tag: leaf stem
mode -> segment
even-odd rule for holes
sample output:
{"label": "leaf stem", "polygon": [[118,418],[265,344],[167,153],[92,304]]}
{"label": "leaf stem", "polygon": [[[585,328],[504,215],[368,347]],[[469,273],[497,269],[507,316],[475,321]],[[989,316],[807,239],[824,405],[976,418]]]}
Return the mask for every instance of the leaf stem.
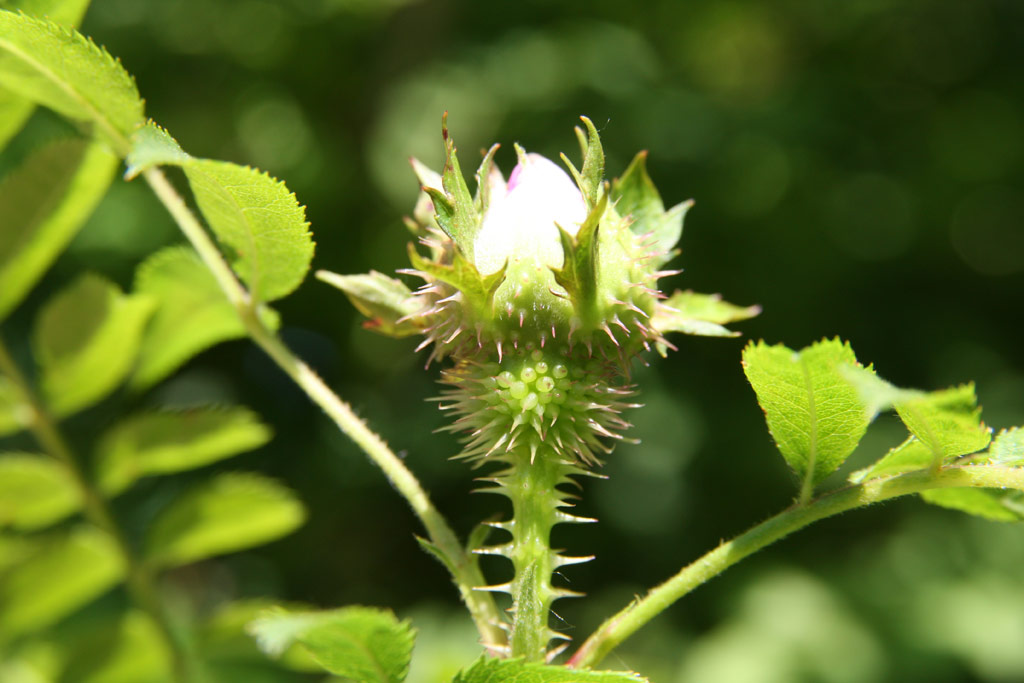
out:
{"label": "leaf stem", "polygon": [[1,337],[0,339],[0,371],[10,378],[21,394],[29,409],[23,423],[33,434],[43,449],[67,468],[81,497],[85,518],[113,538],[125,569],[125,579],[129,593],[136,604],[147,613],[154,622],[172,657],[175,680],[181,683],[191,683],[199,680],[199,666],[187,642],[175,627],[157,588],[155,579],[149,568],[133,550],[116,520],[107,501],[86,474],[82,463],[61,434],[54,418],[14,361]]}
{"label": "leaf stem", "polygon": [[753,553],[816,521],[847,511],[905,495],[941,488],[971,487],[1024,489],[1024,469],[981,465],[945,467],[937,472],[930,469],[884,478],[875,479],[824,494],[809,502],[791,507],[709,552],[604,622],[584,643],[568,662],[569,667],[591,667],[597,664],[612,650],[662,611],[697,587]]}
{"label": "leaf stem", "polygon": [[160,170],[151,167],[142,174],[158,198],[162,202],[212,273],[228,299],[235,307],[249,335],[271,358],[336,424],[348,437],[352,439],[383,472],[390,482],[406,500],[427,531],[431,541],[447,559],[453,578],[486,646],[502,646],[506,636],[498,625],[502,621],[492,595],[475,589],[484,585],[485,581],[476,564],[440,512],[436,509],[418,480],[386,443],[357,416],[349,405],[334,393],[312,369],[297,357],[260,318],[249,294],[240,282],[207,232]]}

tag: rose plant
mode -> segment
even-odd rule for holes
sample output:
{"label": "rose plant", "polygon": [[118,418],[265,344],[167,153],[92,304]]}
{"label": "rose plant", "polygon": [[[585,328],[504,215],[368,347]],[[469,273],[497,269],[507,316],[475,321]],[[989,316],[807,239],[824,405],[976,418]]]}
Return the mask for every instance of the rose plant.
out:
{"label": "rose plant", "polygon": [[[0,342],[0,436],[29,431],[39,451],[0,454],[0,596],[0,677],[5,680],[192,681],[298,680],[309,671],[363,681],[402,681],[407,673],[416,632],[387,610],[358,606],[324,610],[295,605],[229,604],[209,618],[181,617],[159,579],[163,571],[281,537],[301,523],[306,512],[293,492],[258,474],[214,475],[172,500],[135,542],[110,502],[142,479],[198,468],[266,443],[270,430],[245,408],[200,408],[127,415],[97,436],[93,457],[73,452],[63,434],[65,419],[107,398],[118,386],[153,387],[201,350],[226,339],[248,336],[360,447],[408,502],[426,532],[420,544],[446,567],[480,635],[480,657],[457,674],[455,681],[637,681],[640,674],[596,669],[609,652],[688,592],[761,548],[825,517],[906,494],[994,520],[1018,520],[1024,480],[1024,431],[1009,428],[994,435],[982,422],[971,384],[931,393],[895,387],[858,362],[848,343],[827,339],[800,350],[757,342],[743,350],[743,366],[779,450],[799,482],[794,504],[711,551],[626,606],[575,647],[551,624],[552,603],[575,593],[553,579],[561,567],[589,560],[584,550],[567,555],[551,547],[551,530],[558,523],[593,522],[570,513],[574,480],[594,473],[628,432],[628,411],[637,409],[633,365],[673,349],[669,334],[735,337],[725,325],[755,316],[759,307],[730,305],[718,296],[658,289],[680,238],[688,201],[667,209],[646,170],[644,152],[609,183],[599,133],[586,117],[577,132],[583,162],[558,164],[516,146],[518,163],[506,180],[495,163],[496,145],[484,157],[471,192],[445,122],[442,126],[446,157],[440,174],[414,161],[422,192],[408,225],[414,239],[404,280],[381,274],[317,276],[343,290],[374,332],[397,337],[421,335],[428,362],[442,365],[440,406],[463,441],[460,458],[482,473],[482,486],[510,500],[505,519],[484,521],[463,543],[407,466],[278,336],[279,315],[269,306],[303,284],[314,254],[304,210],[282,183],[252,168],[191,156],[147,116],[133,80],[107,53],[62,23],[0,10],[0,73],[6,129],[16,131],[34,105],[48,106],[77,124],[78,135],[30,153],[0,186],[0,320],[20,305],[102,196],[122,161],[126,179],[142,179],[166,207],[191,245],[162,250],[142,263],[130,294],[96,275],[85,275],[39,310],[28,353],[13,353]],[[878,412],[894,409],[909,432],[905,441],[831,491],[821,491],[824,480],[844,464]],[[114,622],[101,624],[102,648],[88,634],[52,635],[55,625],[121,583],[129,600]],[[478,561],[480,555],[501,555],[513,564],[510,581],[488,580]],[[204,225],[163,172],[182,172]],[[511,608],[500,610],[494,593],[509,593]]]}

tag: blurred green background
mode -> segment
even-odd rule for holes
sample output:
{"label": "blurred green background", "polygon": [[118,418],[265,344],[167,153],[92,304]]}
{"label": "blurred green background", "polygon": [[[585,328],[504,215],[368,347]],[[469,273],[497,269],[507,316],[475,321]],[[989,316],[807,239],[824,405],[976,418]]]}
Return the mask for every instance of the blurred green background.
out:
{"label": "blurred green background", "polygon": [[[668,204],[694,197],[671,286],[721,293],[737,304],[761,303],[764,315],[740,326],[746,337],[799,347],[838,334],[893,383],[929,389],[975,379],[987,423],[997,428],[1024,423],[1024,26],[1024,6],[1016,0],[841,0],[592,2],[421,0],[95,0],[81,30],[112,51],[136,77],[150,114],[192,154],[253,164],[285,180],[306,206],[318,246],[314,266],[343,273],[402,268],[408,234],[402,224],[418,192],[408,156],[441,167],[440,118],[445,109],[466,169],[495,140],[506,173],[514,163],[512,141],[549,156],[579,155],[571,129],[585,113],[601,131],[612,177],[641,149],[650,149],[649,170]],[[659,683],[946,681],[1024,681],[1024,528],[980,522],[910,499],[826,521],[763,552],[681,601],[605,662],[638,669]],[[171,582],[199,605],[239,596],[270,595],[327,606],[355,603],[389,606],[421,627],[413,679],[430,681],[475,657],[474,635],[442,568],[417,548],[413,516],[376,470],[251,344],[236,341],[207,352],[153,392],[91,411],[70,426],[83,440],[127,402],[150,404],[199,398],[240,401],[262,413],[278,433],[271,445],[226,466],[262,469],[297,489],[313,516],[297,534],[268,547],[180,570]],[[578,510],[601,524],[556,531],[556,544],[597,560],[565,571],[569,585],[589,596],[555,606],[569,633],[581,639],[604,617],[713,546],[789,504],[797,487],[771,442],[738,361],[744,341],[685,338],[671,357],[636,372],[646,407],[632,415],[641,446],[622,446],[607,461],[608,481],[586,481]],[[430,433],[444,422],[426,398],[436,393],[437,367],[425,372],[414,343],[370,335],[341,295],[312,279],[281,305],[284,337],[402,454],[461,532],[502,508],[500,499],[476,495],[452,437]],[[36,294],[11,322],[10,337],[27,328],[36,303],[84,268],[98,269],[128,287],[137,262],[161,245],[181,241],[172,222],[142,184],[118,183]],[[903,439],[897,419],[882,416],[850,463],[858,467]],[[118,502],[129,525],[144,525],[164,484]],[[40,112],[25,137],[45,136],[59,124]]]}

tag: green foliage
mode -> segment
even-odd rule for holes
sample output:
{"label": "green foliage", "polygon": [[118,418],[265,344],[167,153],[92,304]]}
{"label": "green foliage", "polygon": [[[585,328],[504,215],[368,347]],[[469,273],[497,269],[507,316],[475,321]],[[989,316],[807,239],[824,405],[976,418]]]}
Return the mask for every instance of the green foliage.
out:
{"label": "green foliage", "polygon": [[[129,383],[135,388],[144,389],[163,379],[196,354],[220,342],[245,337],[245,329],[235,309],[225,297],[213,276],[192,249],[185,247],[168,247],[152,255],[137,270],[134,288],[136,293],[152,298],[157,304],[151,321],[144,332],[136,366]],[[273,327],[277,327],[277,315],[265,308],[264,319]]]}
{"label": "green foliage", "polygon": [[813,486],[837,469],[853,451],[866,430],[870,417],[858,392],[845,378],[841,368],[845,366],[859,367],[853,351],[849,345],[836,339],[821,341],[798,352],[781,345],[769,346],[763,342],[748,344],[743,353],[744,370],[765,413],[769,429],[781,453],[803,482],[803,496],[809,495]]}
{"label": "green foliage", "polygon": [[921,498],[929,503],[956,510],[994,521],[1012,522],[1024,520],[1024,502],[1019,491],[1008,491],[989,489],[967,488],[954,488],[952,489],[937,489],[926,491],[920,494]]}
{"label": "green foliage", "polygon": [[[56,23],[67,26],[78,26],[89,4],[89,0],[0,0],[0,10],[21,11],[33,16],[45,16]],[[9,140],[20,130],[31,114],[35,104],[30,100],[0,88],[0,151],[4,148]]]}
{"label": "green foliage", "polygon": [[0,151],[4,148],[7,144],[22,128],[31,115],[34,109],[33,102],[8,91],[0,87]]}
{"label": "green foliage", "polygon": [[14,635],[44,628],[74,611],[118,583],[123,573],[121,558],[113,540],[106,534],[92,527],[82,526],[52,539],[26,560],[11,570],[0,584],[0,634]]}
{"label": "green foliage", "polygon": [[288,534],[305,521],[305,510],[293,493],[275,481],[259,475],[247,473],[225,473],[217,476],[189,490],[160,513],[153,523],[147,538],[145,558],[155,566],[172,567],[266,543]]}
{"label": "green foliage", "polygon": [[932,465],[936,467],[955,457],[978,452],[986,448],[991,440],[991,432],[981,421],[973,384],[927,393],[915,390],[900,389],[874,375],[855,369],[845,372],[872,413],[889,408],[894,408],[908,429],[932,453]]}
{"label": "green foliage", "polygon": [[22,427],[25,415],[30,408],[24,404],[23,398],[17,388],[10,379],[0,373],[0,437],[19,431]]}
{"label": "green foliage", "polygon": [[642,683],[648,680],[634,673],[617,671],[596,671],[569,669],[565,667],[526,662],[521,659],[502,660],[482,658],[466,670],[459,673],[452,683]]}
{"label": "green foliage", "polygon": [[0,11],[0,86],[33,101],[47,106],[69,117],[96,123],[102,136],[120,153],[126,153],[127,140],[138,126],[144,123],[144,106],[132,79],[119,63],[105,51],[77,32],[49,21],[7,11]]}
{"label": "green foliage", "polygon": [[1024,428],[1020,427],[1001,430],[993,440],[988,452],[990,463],[1011,467],[1019,467],[1024,465]]}
{"label": "green foliage", "polygon": [[7,526],[23,531],[40,529],[59,521],[78,509],[80,505],[80,494],[66,468],[54,459],[47,456],[23,453],[2,453],[0,457],[0,528]]}
{"label": "green foliage", "polygon": [[250,631],[257,639],[262,649],[273,656],[278,656],[295,643],[300,644],[325,671],[366,683],[400,683],[407,675],[415,634],[408,622],[400,621],[389,611],[363,607],[347,607],[335,610],[312,612],[298,612],[275,608],[251,624]]}
{"label": "green foliage", "polygon": [[341,275],[321,270],[316,273],[317,278],[342,290],[358,311],[370,319],[363,324],[368,329],[391,337],[403,337],[422,332],[412,318],[421,308],[421,304],[405,284],[398,280],[374,271],[364,275]]}
{"label": "green foliage", "polygon": [[220,409],[200,408],[176,412],[141,414],[124,419],[105,433],[96,449],[96,475],[99,486],[108,495],[118,495],[141,477],[164,474],[196,468],[260,447],[270,440],[271,432],[250,410],[236,407]]}
{"label": "green foliage", "polygon": [[22,166],[7,176],[0,185],[0,213],[4,218],[5,229],[0,230],[0,322],[22,300],[91,214],[113,180],[118,162],[101,144],[90,144],[83,140],[69,139],[48,145],[35,151]]}
{"label": "green foliage", "polygon": [[900,445],[889,450],[886,455],[872,465],[868,467],[853,473],[848,479],[854,484],[877,478],[895,475],[922,469],[930,465],[933,460],[933,453],[928,446],[912,435]]}
{"label": "green foliage", "polygon": [[144,327],[153,310],[154,302],[147,297],[139,295],[125,295],[113,284],[98,275],[85,274],[50,300],[39,313],[34,331],[33,348],[41,373],[41,388],[47,403],[56,415],[65,416],[86,408],[114,390],[130,372],[139,347]]}
{"label": "green foliage", "polygon": [[186,154],[168,134],[150,123],[135,138],[128,159],[130,177],[143,171],[156,164],[178,165],[184,170],[201,211],[216,235],[231,251],[232,265],[247,284],[255,302],[272,301],[286,296],[301,284],[309,268],[314,248],[303,208],[283,183],[255,169],[225,162],[194,158]]}
{"label": "green foliage", "polygon": [[68,665],[61,675],[60,681],[70,683],[163,683],[168,680],[166,672],[171,669],[171,655],[157,627],[149,616],[138,610],[127,611],[106,628],[97,629],[80,642],[70,651]]}

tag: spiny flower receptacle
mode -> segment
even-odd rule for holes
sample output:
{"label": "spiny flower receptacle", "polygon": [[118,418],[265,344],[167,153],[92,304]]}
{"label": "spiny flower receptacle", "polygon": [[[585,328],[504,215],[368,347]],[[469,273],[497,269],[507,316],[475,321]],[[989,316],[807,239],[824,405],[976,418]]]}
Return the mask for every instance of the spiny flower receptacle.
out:
{"label": "spiny flower receptacle", "polygon": [[321,278],[341,288],[368,319],[368,328],[392,336],[423,335],[420,349],[430,347],[427,363],[451,357],[453,365],[442,372],[441,408],[454,416],[449,429],[463,435],[462,457],[477,463],[501,463],[500,473],[485,480],[512,501],[513,519],[492,525],[512,534],[511,542],[478,550],[510,558],[516,574],[510,583],[484,588],[513,594],[508,652],[536,660],[550,655],[548,641],[561,636],[546,625],[552,601],[569,593],[550,584],[557,567],[587,558],[565,558],[549,548],[550,529],[559,522],[584,521],[567,513],[570,494],[557,488],[597,464],[629,425],[621,414],[633,405],[630,367],[635,356],[654,347],[664,356],[669,332],[733,337],[724,324],[757,315],[758,308],[733,306],[714,296],[679,291],[668,298],[658,290],[658,279],[677,272],[662,269],[675,253],[689,201],[666,210],[645,169],[646,153],[639,153],[619,179],[604,182],[604,156],[596,128],[584,117],[585,129],[576,128],[584,160],[579,170],[563,155],[569,174],[547,159],[516,146],[518,162],[507,181],[493,162],[497,144],[488,151],[476,174],[476,193],[471,193],[461,171],[454,143],[443,126],[447,162],[440,175],[413,161],[423,191],[408,225],[421,246],[408,246],[412,269],[401,271],[424,282],[415,293],[399,280],[377,273],[349,276],[320,273]]}

